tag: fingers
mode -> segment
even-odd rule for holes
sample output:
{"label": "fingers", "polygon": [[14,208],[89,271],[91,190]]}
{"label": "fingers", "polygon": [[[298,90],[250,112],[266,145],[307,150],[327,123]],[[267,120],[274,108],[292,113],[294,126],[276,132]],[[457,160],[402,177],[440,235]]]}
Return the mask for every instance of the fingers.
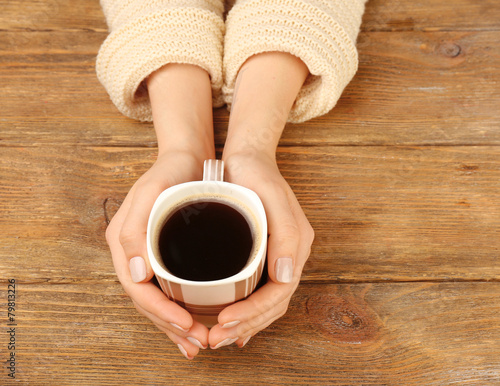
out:
{"label": "fingers", "polygon": [[193,324],[193,319],[189,312],[174,302],[168,299],[162,291],[151,282],[145,283],[131,283],[126,290],[129,295],[135,302],[141,306],[141,309],[172,325],[181,331],[190,331]]}
{"label": "fingers", "polygon": [[186,169],[191,172],[184,172],[179,174],[179,169],[172,165],[169,159],[158,159],[154,166],[138,180],[127,197],[127,202],[124,202],[124,210],[126,213],[119,231],[119,241],[129,262],[129,268],[132,280],[135,282],[145,282],[150,280],[154,275],[147,253],[147,226],[149,219],[149,215],[157,198],[164,190],[173,185],[193,179],[198,176],[200,167],[189,157],[184,154],[178,154],[176,158],[179,162],[184,164]]}
{"label": "fingers", "polygon": [[113,233],[119,226],[120,221],[123,217],[123,213],[119,213],[122,209],[126,209],[127,203],[126,199],[123,205],[113,219],[117,224],[110,224],[110,229],[107,233],[108,242],[111,252],[114,266],[118,277],[127,294],[131,297],[133,301],[141,305],[141,307],[150,313],[155,315],[161,319],[176,323],[184,329],[188,330],[191,326],[193,322],[191,315],[181,307],[170,301],[162,291],[151,282],[137,283],[134,282],[127,266],[128,262],[123,249],[117,237],[113,237]]}
{"label": "fingers", "polygon": [[[234,156],[227,158],[226,168],[227,176],[231,182],[238,183],[255,191],[262,201],[267,217],[269,237],[268,242],[268,270],[269,276],[275,283],[292,283],[296,256],[301,237],[299,226],[294,212],[302,212],[290,188],[279,172],[276,164],[272,160],[249,157],[244,156]],[[298,206],[293,211],[292,206]],[[249,167],[252,163],[257,166]]]}
{"label": "fingers", "polygon": [[301,236],[299,227],[295,217],[290,207],[291,206],[287,197],[288,193],[284,187],[280,184],[271,183],[260,193],[266,212],[269,230],[268,247],[268,270],[269,276],[275,283],[290,283],[293,279],[294,268]]}
{"label": "fingers", "polygon": [[278,284],[268,280],[268,283],[245,300],[241,301],[230,306],[223,310],[218,318],[219,324],[210,329],[209,340],[211,348],[218,348],[228,344],[235,343],[242,347],[246,340],[260,331],[264,329],[286,313],[291,296],[299,283],[285,284]]}
{"label": "fingers", "polygon": [[[295,263],[293,279],[290,283],[277,283],[271,280],[245,300],[239,302],[228,307],[221,312],[218,318],[219,323],[210,330],[209,341],[211,347],[215,347],[234,343],[241,347],[248,343],[249,339],[260,331],[264,329],[286,313],[291,297],[297,288],[303,267],[310,254],[310,248],[314,238],[314,232],[293,194],[288,195],[289,210],[300,231],[300,241],[297,246],[294,262]],[[279,249],[279,243],[274,253]],[[268,251],[268,258],[272,253]],[[275,247],[270,244],[269,248]],[[275,240],[279,240],[278,236]]]}
{"label": "fingers", "polygon": [[292,296],[299,282],[303,267],[309,256],[312,242],[314,238],[314,232],[293,192],[279,172],[275,164],[267,162],[260,164],[257,159],[257,168],[244,169],[251,161],[243,162],[237,158],[231,158],[228,163],[230,181],[241,184],[255,191],[262,200],[267,216],[269,233],[267,254],[269,279],[265,285],[245,300],[229,306],[220,313],[218,319],[219,324],[211,329],[209,335],[210,348],[217,348],[234,343],[241,347],[245,345],[251,337],[285,314]]}
{"label": "fingers", "polygon": [[133,282],[126,267],[126,258],[123,253],[116,244],[109,245],[113,256],[113,261],[120,281],[124,289],[136,304],[141,306],[142,309],[164,321],[179,326],[181,330],[188,331],[194,323],[190,313],[175,303],[169,300],[163,292],[151,282],[139,283]]}
{"label": "fingers", "polygon": [[154,275],[147,254],[146,236],[147,230],[147,225],[150,213],[155,201],[164,189],[163,184],[157,182],[153,183],[146,183],[139,180],[133,195],[119,234],[119,241],[129,262],[129,268],[132,279],[135,283],[149,281]]}
{"label": "fingers", "polygon": [[130,197],[136,189],[133,188],[114,217],[107,230],[106,234],[116,272],[123,287],[132,300],[137,310],[151,320],[159,328],[166,333],[177,345],[181,345],[180,351],[190,360],[197,354],[199,349],[208,345],[208,329],[199,323],[194,322],[189,312],[167,298],[165,294],[151,282],[135,283],[128,268],[127,259],[118,237],[119,230],[131,203]]}
{"label": "fingers", "polygon": [[146,235],[149,215],[156,199],[169,186],[199,177],[199,167],[197,159],[184,154],[184,163],[175,156],[175,160],[186,166],[188,171],[179,172],[179,168],[172,164],[172,157],[159,158],[153,167],[140,178],[132,188],[106,230],[106,239],[110,248],[116,273],[124,289],[131,298],[137,310],[147,317],[175,343],[186,358],[191,359],[202,349],[208,347],[208,328],[194,320],[188,311],[172,301],[155,285],[149,281],[154,276],[147,254]]}
{"label": "fingers", "polygon": [[106,240],[109,245],[115,270],[120,281],[124,280],[127,276],[129,280],[132,280],[130,276],[130,271],[128,267],[127,261],[123,262],[123,257],[125,257],[123,250],[119,241],[119,235],[121,227],[129,209],[133,194],[135,190],[135,185],[128,194],[117,212],[112,219],[106,230]]}
{"label": "fingers", "polygon": [[268,283],[258,290],[245,300],[236,303],[224,309],[219,315],[218,320],[220,326],[231,326],[230,322],[235,321],[241,321],[237,326],[243,333],[245,329],[254,328],[262,324],[266,318],[270,316],[269,311],[279,313],[280,309],[284,304],[288,304],[290,298],[299,283],[294,283],[283,285],[268,281]]}
{"label": "fingers", "polygon": [[198,322],[194,322],[188,332],[183,331],[171,323],[167,323],[163,320],[145,310],[140,305],[135,304],[138,311],[150,319],[161,331],[165,332],[172,342],[176,344],[183,355],[188,359],[193,359],[198,354],[200,349],[206,349],[208,346],[208,330],[205,326]]}

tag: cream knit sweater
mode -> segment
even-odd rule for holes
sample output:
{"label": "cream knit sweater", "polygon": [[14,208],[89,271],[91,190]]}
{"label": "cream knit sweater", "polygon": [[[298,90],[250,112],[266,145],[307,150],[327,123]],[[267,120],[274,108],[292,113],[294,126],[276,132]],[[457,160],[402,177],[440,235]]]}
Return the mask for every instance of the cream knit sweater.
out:
{"label": "cream knit sweater", "polygon": [[100,0],[111,33],[100,48],[96,65],[97,76],[108,92],[113,102],[121,112],[129,117],[144,121],[152,120],[151,109],[144,81],[151,73],[170,62],[195,64],[205,69],[210,74],[214,107],[221,107],[225,102],[230,109],[237,74],[246,59],[255,54],[268,51],[279,51],[288,52],[300,58],[308,67],[310,74],[301,89],[288,118],[288,122],[301,122],[327,113],[334,107],[342,92],[357,70],[358,62],[355,44],[366,0],[236,0],[226,14],[223,0]]}

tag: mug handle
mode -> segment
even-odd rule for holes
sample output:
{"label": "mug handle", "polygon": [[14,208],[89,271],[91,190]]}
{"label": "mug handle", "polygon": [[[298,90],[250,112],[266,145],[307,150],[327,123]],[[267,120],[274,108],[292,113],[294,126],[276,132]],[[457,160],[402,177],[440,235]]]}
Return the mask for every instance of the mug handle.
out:
{"label": "mug handle", "polygon": [[224,161],[220,160],[213,159],[209,159],[204,161],[203,181],[223,181],[224,173]]}

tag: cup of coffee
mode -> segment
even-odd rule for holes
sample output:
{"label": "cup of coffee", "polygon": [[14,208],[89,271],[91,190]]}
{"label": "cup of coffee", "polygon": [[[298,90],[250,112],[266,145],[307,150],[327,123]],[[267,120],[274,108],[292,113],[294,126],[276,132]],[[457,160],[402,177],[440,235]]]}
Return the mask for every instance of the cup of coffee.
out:
{"label": "cup of coffee", "polygon": [[253,292],[263,273],[267,249],[267,222],[263,204],[256,193],[244,187],[223,181],[223,160],[206,160],[204,166],[203,181],[194,181],[172,186],[159,195],[150,214],[147,230],[147,247],[149,260],[160,286],[167,296],[190,312],[194,318],[209,327],[217,323],[217,316],[225,307],[248,296]]}

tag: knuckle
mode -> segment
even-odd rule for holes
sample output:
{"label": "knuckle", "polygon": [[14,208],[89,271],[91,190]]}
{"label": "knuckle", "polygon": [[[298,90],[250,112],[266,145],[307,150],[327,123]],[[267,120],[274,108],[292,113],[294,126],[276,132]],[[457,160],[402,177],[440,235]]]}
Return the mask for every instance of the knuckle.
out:
{"label": "knuckle", "polygon": [[278,313],[275,320],[282,318],[286,313],[288,309],[286,306],[283,310]]}
{"label": "knuckle", "polygon": [[252,309],[257,311],[258,314],[261,314],[268,310],[268,304],[267,306],[266,302],[263,302],[256,300],[251,297],[247,300],[250,302]]}
{"label": "knuckle", "polygon": [[110,223],[106,229],[105,236],[106,240],[108,244],[111,244],[114,233],[114,227],[112,223]]}
{"label": "knuckle", "polygon": [[278,240],[282,243],[292,242],[296,242],[298,240],[300,233],[299,228],[297,224],[292,222],[282,223],[277,231],[277,236]]}
{"label": "knuckle", "polygon": [[268,193],[274,197],[281,197],[285,198],[287,196],[287,192],[284,188],[281,181],[278,181],[274,179],[270,179],[264,182],[265,186],[266,185]]}
{"label": "knuckle", "polygon": [[308,244],[312,244],[315,238],[315,232],[311,225],[309,224],[308,224],[305,231],[305,237],[308,243]]}
{"label": "knuckle", "polygon": [[119,225],[115,219],[116,218],[113,218],[107,227],[105,233],[105,237],[108,244],[111,245],[116,239],[118,235],[119,229],[118,227]]}
{"label": "knuckle", "polygon": [[263,314],[260,314],[248,322],[248,327],[245,332],[255,329],[262,324],[265,317]]}
{"label": "knuckle", "polygon": [[148,189],[153,183],[152,179],[150,177],[147,172],[145,174],[138,179],[135,185],[136,195],[140,195],[146,191],[148,190]]}
{"label": "knuckle", "polygon": [[290,223],[285,223],[283,226],[283,232],[285,232],[289,237],[296,238],[300,233],[299,227],[297,223],[293,222],[288,222]]}
{"label": "knuckle", "polygon": [[124,225],[120,231],[119,235],[119,239],[120,243],[123,247],[126,247],[134,244],[136,239],[136,231],[132,228],[129,226]]}

